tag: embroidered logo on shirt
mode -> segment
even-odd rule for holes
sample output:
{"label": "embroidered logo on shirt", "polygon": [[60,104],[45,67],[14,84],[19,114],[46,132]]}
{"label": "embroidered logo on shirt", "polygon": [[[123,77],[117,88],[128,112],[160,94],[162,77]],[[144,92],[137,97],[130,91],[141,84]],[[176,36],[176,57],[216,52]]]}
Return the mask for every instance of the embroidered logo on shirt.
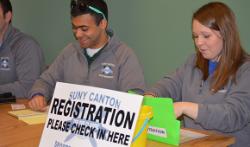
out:
{"label": "embroidered logo on shirt", "polygon": [[99,75],[100,77],[109,78],[113,78],[113,68],[116,66],[114,64],[110,63],[102,63],[101,75],[100,73]]}
{"label": "embroidered logo on shirt", "polygon": [[9,61],[9,57],[0,57],[0,70],[10,70]]}

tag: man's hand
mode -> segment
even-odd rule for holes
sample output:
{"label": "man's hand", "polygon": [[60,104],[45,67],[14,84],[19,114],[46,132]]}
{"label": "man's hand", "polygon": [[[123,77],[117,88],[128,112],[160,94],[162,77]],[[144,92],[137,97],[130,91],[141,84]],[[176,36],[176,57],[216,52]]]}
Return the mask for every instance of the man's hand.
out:
{"label": "man's hand", "polygon": [[46,109],[47,103],[44,96],[36,95],[38,96],[34,96],[28,103],[29,107],[33,110],[38,111],[46,111]]}

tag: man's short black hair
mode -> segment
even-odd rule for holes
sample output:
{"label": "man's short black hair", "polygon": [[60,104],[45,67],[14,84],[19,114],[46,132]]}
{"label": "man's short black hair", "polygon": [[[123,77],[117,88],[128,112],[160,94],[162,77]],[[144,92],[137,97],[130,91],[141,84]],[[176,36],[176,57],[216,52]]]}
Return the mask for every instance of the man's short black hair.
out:
{"label": "man's short black hair", "polygon": [[96,24],[99,24],[102,19],[104,19],[108,20],[108,8],[106,2],[103,0],[71,0],[71,17],[74,17],[85,14],[89,14],[93,16],[94,16],[95,20],[96,20]]}
{"label": "man's short black hair", "polygon": [[10,11],[11,13],[12,11],[12,6],[10,0],[0,0],[0,3],[3,10],[3,14],[5,15],[6,13]]}

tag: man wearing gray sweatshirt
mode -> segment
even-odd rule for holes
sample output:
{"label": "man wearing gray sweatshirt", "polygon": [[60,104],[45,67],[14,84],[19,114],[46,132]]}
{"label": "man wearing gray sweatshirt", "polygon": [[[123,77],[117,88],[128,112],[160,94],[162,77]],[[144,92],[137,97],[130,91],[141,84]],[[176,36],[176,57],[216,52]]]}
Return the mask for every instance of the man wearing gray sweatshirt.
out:
{"label": "man wearing gray sweatshirt", "polygon": [[0,3],[0,94],[7,93],[11,93],[19,98],[27,97],[28,92],[32,86],[34,82],[40,75],[42,71],[44,63],[44,59],[43,52],[41,48],[35,40],[31,37],[21,32],[17,29],[13,27],[11,23],[12,17],[12,8],[11,4],[9,0],[1,0]]}
{"label": "man wearing gray sweatshirt", "polygon": [[73,33],[77,41],[69,44],[64,49],[49,68],[41,76],[35,83],[30,93],[30,97],[29,106],[34,110],[42,111],[46,109],[47,102],[51,99],[54,88],[57,81],[76,84],[87,85],[104,88],[126,92],[126,91],[134,89],[144,89],[145,87],[144,77],[142,68],[138,61],[138,60],[132,49],[119,40],[113,33],[112,31],[107,29],[108,23],[108,15],[107,4],[102,0],[71,0],[71,20]]}

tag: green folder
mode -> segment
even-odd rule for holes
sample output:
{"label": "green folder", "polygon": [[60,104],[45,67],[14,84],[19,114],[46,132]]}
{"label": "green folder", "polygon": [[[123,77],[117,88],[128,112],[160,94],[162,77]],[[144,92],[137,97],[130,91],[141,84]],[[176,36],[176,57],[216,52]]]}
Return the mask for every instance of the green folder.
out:
{"label": "green folder", "polygon": [[171,98],[160,98],[144,97],[143,104],[143,105],[147,105],[153,107],[153,117],[149,122],[149,127],[147,137],[148,139],[156,141],[173,145],[179,145],[180,139],[180,121],[176,120],[173,107],[173,102]]}

